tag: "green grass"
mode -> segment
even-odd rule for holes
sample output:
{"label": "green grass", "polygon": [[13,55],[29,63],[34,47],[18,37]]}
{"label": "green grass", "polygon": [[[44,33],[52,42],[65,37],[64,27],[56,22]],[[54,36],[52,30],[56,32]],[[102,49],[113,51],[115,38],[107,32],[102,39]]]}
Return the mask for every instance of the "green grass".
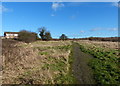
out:
{"label": "green grass", "polygon": [[90,47],[88,47],[81,45],[80,46],[80,47],[82,51],[90,54],[94,56],[94,57],[90,62],[89,64],[93,70],[94,74],[94,78],[95,78],[97,83],[100,84],[120,84],[119,80],[120,76],[120,72],[118,64],[119,59],[116,53],[118,51],[112,50],[104,51],[104,50],[103,48],[99,48],[95,47],[94,48],[89,46]]}
{"label": "green grass", "polygon": [[47,62],[42,68],[45,69],[50,69],[55,71],[66,70],[64,69],[66,64],[65,63],[64,59],[62,58],[59,59],[59,60],[54,57],[50,57],[46,59],[49,61],[51,61],[53,62],[48,64]]}
{"label": "green grass", "polygon": [[[54,82],[57,84],[74,84],[76,80],[72,73],[71,65],[73,61],[72,55],[71,54],[73,53],[70,53],[69,58],[68,56],[69,59],[67,64],[65,57],[59,57],[59,59],[54,57],[48,57],[47,60],[49,62],[45,63],[45,65],[41,68],[45,70],[50,70],[55,72],[56,71],[60,73],[56,74],[55,74],[54,78]],[[56,49],[66,50],[70,49],[71,51],[71,46],[59,46],[57,47],[53,47]],[[69,69],[70,70],[67,70],[67,66]]]}
{"label": "green grass", "polygon": [[42,55],[48,55],[50,53],[46,52],[40,52],[37,54]]}
{"label": "green grass", "polygon": [[[75,84],[77,82],[75,77],[73,75],[72,70],[71,66],[72,68],[72,64],[74,59],[72,57],[72,50],[71,48],[71,53],[70,53],[68,62],[69,66],[69,71],[65,74],[61,74],[57,75],[55,79],[56,83],[61,84],[61,83],[64,84]],[[59,63],[58,65],[60,65]],[[66,66],[65,64],[64,66]],[[61,65],[62,67],[62,64]],[[60,68],[60,70],[61,70],[61,69]]]}
{"label": "green grass", "polygon": [[75,80],[76,81],[73,75],[72,75],[68,73],[69,74],[63,75],[64,74],[58,75],[56,76],[55,81],[56,83],[61,84],[75,84]]}
{"label": "green grass", "polygon": [[63,46],[59,46],[53,47],[53,49],[66,50],[66,51],[70,49],[71,49],[71,45],[65,45]]}
{"label": "green grass", "polygon": [[34,50],[38,49],[39,51],[48,50],[46,49],[51,49],[53,47],[33,47]]}

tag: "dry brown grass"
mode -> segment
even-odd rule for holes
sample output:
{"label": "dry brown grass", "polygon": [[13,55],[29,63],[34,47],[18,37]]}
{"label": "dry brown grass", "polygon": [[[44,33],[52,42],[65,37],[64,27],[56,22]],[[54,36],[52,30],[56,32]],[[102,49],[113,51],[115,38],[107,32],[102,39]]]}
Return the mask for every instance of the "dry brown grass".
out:
{"label": "dry brown grass", "polygon": [[[66,74],[69,68],[69,66],[68,62],[70,50],[69,49],[67,50],[56,48],[56,47],[60,46],[71,45],[71,42],[67,41],[61,42],[60,40],[59,42],[53,41],[44,42],[40,41],[35,42],[31,43],[28,44],[16,41],[10,40],[3,40],[3,52],[2,54],[4,59],[3,70],[3,80],[2,78],[3,84],[39,84],[44,84],[53,83],[51,84],[57,83],[55,80],[56,76],[59,74]],[[62,67],[66,70],[62,70],[60,71],[56,69],[52,69],[60,62],[58,61],[64,62],[65,66]],[[46,65],[47,63],[47,67]],[[54,65],[55,63],[56,65]]]}
{"label": "dry brown grass", "polygon": [[107,41],[103,42],[105,41],[95,41],[83,40],[79,40],[81,41],[76,41],[79,43],[88,45],[95,46],[103,48],[115,49],[119,49],[118,42],[113,42]]}

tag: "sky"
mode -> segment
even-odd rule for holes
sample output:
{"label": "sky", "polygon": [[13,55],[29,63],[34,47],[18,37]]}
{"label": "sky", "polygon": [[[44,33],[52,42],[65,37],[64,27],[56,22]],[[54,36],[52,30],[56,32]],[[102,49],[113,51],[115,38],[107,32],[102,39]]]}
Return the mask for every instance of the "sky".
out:
{"label": "sky", "polygon": [[2,12],[0,12],[0,15],[2,15],[2,30],[0,34],[0,35],[4,35],[2,34],[7,31],[12,32],[17,32],[21,30],[26,30],[38,33],[38,28],[42,27],[46,27],[46,30],[51,32],[51,34],[53,38],[59,38],[61,34],[65,34],[66,35],[70,38],[74,38],[93,37],[113,37],[118,36],[118,7],[117,2],[3,2],[2,5],[0,5],[2,8]]}

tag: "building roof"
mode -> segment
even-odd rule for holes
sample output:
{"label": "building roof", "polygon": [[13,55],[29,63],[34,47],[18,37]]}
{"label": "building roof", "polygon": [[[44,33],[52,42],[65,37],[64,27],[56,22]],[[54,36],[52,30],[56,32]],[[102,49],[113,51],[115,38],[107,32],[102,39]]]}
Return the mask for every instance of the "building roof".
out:
{"label": "building roof", "polygon": [[4,34],[19,34],[19,32],[4,32]]}

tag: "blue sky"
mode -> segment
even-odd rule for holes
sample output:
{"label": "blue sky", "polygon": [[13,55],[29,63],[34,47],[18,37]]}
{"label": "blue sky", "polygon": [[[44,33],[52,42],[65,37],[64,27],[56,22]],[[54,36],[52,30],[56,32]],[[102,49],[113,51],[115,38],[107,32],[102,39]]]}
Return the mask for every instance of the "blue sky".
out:
{"label": "blue sky", "polygon": [[50,31],[53,38],[59,38],[60,35],[64,33],[65,34],[69,37],[72,38],[91,37],[91,36],[98,37],[111,37],[118,36],[118,8],[117,3],[109,2],[53,2],[55,3],[49,2],[3,2],[2,5],[2,34],[0,34],[1,36],[6,31],[16,32],[22,30],[27,30],[35,32],[37,32],[37,29],[43,26],[45,26],[46,27],[48,31]]}

